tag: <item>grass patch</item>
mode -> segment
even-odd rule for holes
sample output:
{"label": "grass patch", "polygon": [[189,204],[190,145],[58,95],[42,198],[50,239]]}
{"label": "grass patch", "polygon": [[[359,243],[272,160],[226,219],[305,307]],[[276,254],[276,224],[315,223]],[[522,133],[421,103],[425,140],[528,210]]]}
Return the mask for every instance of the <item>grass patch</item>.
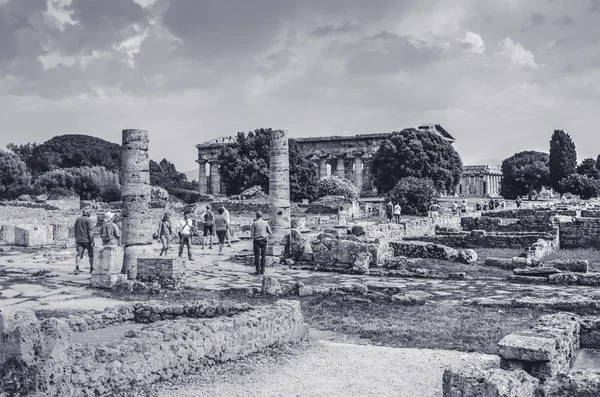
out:
{"label": "grass patch", "polygon": [[497,354],[497,343],[505,336],[519,329],[526,329],[545,312],[537,309],[516,309],[476,308],[444,304],[430,304],[422,306],[402,306],[381,301],[364,304],[344,301],[343,298],[332,297],[325,300],[316,297],[302,302],[305,321],[317,328],[340,332],[365,338],[376,344],[395,347],[442,349]]}
{"label": "grass patch", "polygon": [[414,264],[407,264],[405,269],[410,270],[418,268],[432,270],[440,274],[445,274],[457,272],[463,272],[467,275],[475,278],[492,277],[506,278],[513,272],[511,271],[497,268],[481,266],[484,261],[479,261],[473,265],[444,260],[434,259],[425,259]]}
{"label": "grass patch", "polygon": [[478,263],[484,263],[485,259],[490,257],[505,258],[511,258],[520,256],[524,251],[523,249],[496,248],[479,248],[474,250],[477,252],[478,258]]}
{"label": "grass patch", "polygon": [[589,272],[600,272],[600,251],[595,249],[562,249],[550,253],[543,258],[543,261],[560,260],[579,259],[584,260],[588,260],[589,264]]}

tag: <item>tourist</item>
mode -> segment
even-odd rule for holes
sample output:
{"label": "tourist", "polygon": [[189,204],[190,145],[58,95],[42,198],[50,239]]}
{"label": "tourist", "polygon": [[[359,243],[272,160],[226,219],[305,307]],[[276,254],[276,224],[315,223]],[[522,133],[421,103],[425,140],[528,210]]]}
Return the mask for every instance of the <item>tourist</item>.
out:
{"label": "tourist", "polygon": [[163,216],[159,224],[157,235],[159,240],[162,244],[162,247],[159,256],[165,255],[166,257],[168,251],[170,247],[170,241],[171,237],[176,237],[176,236],[172,229],[172,225],[170,219],[170,215],[167,211]]}
{"label": "tourist", "polygon": [[100,236],[104,246],[117,246],[119,242],[120,236],[120,231],[118,226],[113,222],[114,214],[110,212],[106,212],[104,216],[104,222],[100,230]]}
{"label": "tourist", "polygon": [[490,199],[489,204],[489,209],[493,211],[494,209],[495,211],[495,204],[493,199]]}
{"label": "tourist", "polygon": [[476,209],[477,211],[481,211],[483,207],[481,201],[482,200],[477,200],[476,205]]}
{"label": "tourist", "polygon": [[251,236],[253,240],[253,246],[256,274],[264,275],[266,260],[266,251],[268,242],[268,238],[272,233],[268,222],[262,219],[262,214],[260,211],[256,213],[256,218],[251,227]]}
{"label": "tourist", "polygon": [[500,203],[500,209],[502,210],[506,209],[506,202],[503,198],[502,201]]}
{"label": "tourist", "polygon": [[488,211],[489,208],[488,203],[486,200],[483,204],[483,211]]}
{"label": "tourist", "polygon": [[346,211],[345,211],[343,206],[340,206],[337,216],[338,224],[340,226],[346,226],[347,224],[347,218],[348,216]]}
{"label": "tourist", "polygon": [[211,210],[210,204],[206,206],[206,211],[203,215],[204,226],[204,230],[202,244],[202,249],[205,249],[206,241],[207,236],[210,242],[209,250],[213,248],[214,223],[214,214]]}
{"label": "tourist", "polygon": [[401,210],[401,206],[397,202],[394,206],[394,216],[396,223],[398,223],[400,222]]}
{"label": "tourist", "polygon": [[456,214],[458,211],[458,205],[457,201],[454,201],[452,205],[452,213]]}
{"label": "tourist", "polygon": [[80,272],[79,264],[84,255],[85,251],[87,250],[90,266],[90,274],[93,270],[94,256],[94,249],[93,222],[91,218],[91,208],[87,207],[82,210],[82,215],[75,221],[74,234],[76,246],[76,268],[74,274],[78,275]]}
{"label": "tourist", "polygon": [[519,195],[515,201],[517,209],[518,207],[519,209],[522,203],[521,195],[520,197]]}
{"label": "tourist", "polygon": [[194,233],[194,227],[190,212],[185,212],[183,221],[180,224],[179,232],[178,233],[180,241],[179,242],[179,253],[178,255],[181,259],[183,252],[184,246],[187,245],[188,258],[191,262],[194,260],[192,256],[191,247],[191,238]]}
{"label": "tourist", "polygon": [[499,201],[497,199],[495,200],[494,201],[494,208],[495,210],[499,209],[500,205]]}
{"label": "tourist", "polygon": [[[231,247],[231,241],[230,243],[231,235],[231,230],[228,226],[227,231],[225,238],[225,242],[226,242],[228,247]],[[228,225],[229,226],[230,222],[230,214],[228,210],[224,207],[223,206],[224,212],[223,216],[224,215]]]}
{"label": "tourist", "polygon": [[437,202],[433,201],[429,208],[429,217],[435,217],[439,216],[439,213],[441,208],[439,204]]}
{"label": "tourist", "polygon": [[392,221],[393,211],[394,206],[391,199],[390,199],[388,203],[386,204],[385,208],[387,223],[389,223]]}
{"label": "tourist", "polygon": [[216,234],[218,238],[219,246],[219,255],[223,255],[223,248],[225,241],[229,228],[229,223],[227,218],[225,215],[225,208],[221,206],[218,210],[218,214],[214,218],[214,223]]}
{"label": "tourist", "polygon": [[460,207],[461,211],[462,214],[466,214],[467,210],[467,202],[466,200],[462,200],[464,201],[462,202]]}

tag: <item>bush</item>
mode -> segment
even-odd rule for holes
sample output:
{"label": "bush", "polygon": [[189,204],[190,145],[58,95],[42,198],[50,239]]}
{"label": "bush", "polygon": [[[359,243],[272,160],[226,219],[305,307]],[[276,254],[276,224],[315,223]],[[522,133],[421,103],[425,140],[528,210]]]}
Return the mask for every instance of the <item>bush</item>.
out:
{"label": "bush", "polygon": [[355,200],[359,198],[360,194],[359,190],[352,182],[347,179],[336,176],[329,176],[331,177],[324,178],[318,181],[317,186],[317,195],[319,198],[327,196],[342,196],[350,200]]}
{"label": "bush", "polygon": [[0,150],[0,199],[14,199],[21,195],[29,192],[31,185],[31,176],[24,162],[15,154]]}
{"label": "bush", "polygon": [[438,192],[433,181],[427,178],[406,177],[401,179],[394,187],[386,198],[400,204],[403,214],[414,215],[426,215],[430,205],[438,196]]}
{"label": "bush", "polygon": [[119,176],[116,172],[110,171],[103,167],[76,167],[55,170],[47,172],[39,176],[35,182],[34,189],[37,194],[46,194],[50,196],[60,196],[76,194],[83,200],[93,200],[109,202],[119,201],[121,198]]}
{"label": "bush", "polygon": [[577,195],[582,199],[589,199],[600,195],[600,181],[590,178],[586,176],[575,174],[573,174],[568,177],[561,180],[561,188],[564,193],[569,193]]}

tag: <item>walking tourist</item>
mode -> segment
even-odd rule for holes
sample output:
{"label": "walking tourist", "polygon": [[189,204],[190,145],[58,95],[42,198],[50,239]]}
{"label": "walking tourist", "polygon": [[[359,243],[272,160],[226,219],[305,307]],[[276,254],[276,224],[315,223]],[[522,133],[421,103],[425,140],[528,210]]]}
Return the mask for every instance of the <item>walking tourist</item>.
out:
{"label": "walking tourist", "polygon": [[493,199],[490,199],[489,204],[489,209],[493,211],[494,209],[495,211],[495,204]]}
{"label": "walking tourist", "polygon": [[82,210],[82,215],[75,221],[74,233],[76,245],[76,262],[75,275],[79,274],[80,270],[79,266],[80,262],[83,257],[86,250],[88,254],[90,266],[90,274],[93,270],[94,256],[94,249],[93,222],[91,219],[91,207],[87,207]]}
{"label": "walking tourist", "polygon": [[432,201],[432,203],[429,208],[429,217],[435,217],[439,216],[440,211],[441,207],[440,206],[436,201]]}
{"label": "walking tourist", "polygon": [[393,209],[393,204],[391,200],[392,199],[390,199],[385,208],[387,223],[389,223],[392,221]]}
{"label": "walking tourist", "polygon": [[345,211],[343,206],[340,206],[338,211],[337,218],[339,227],[340,226],[346,226],[347,224],[347,218],[348,216],[346,211]]}
{"label": "walking tourist", "polygon": [[179,242],[179,253],[178,255],[181,259],[183,252],[184,246],[187,245],[188,258],[191,262],[194,260],[192,256],[191,247],[191,238],[194,232],[194,228],[192,219],[189,212],[184,213],[184,218],[180,225],[179,231],[178,233],[180,241]]}
{"label": "walking tourist", "polygon": [[483,211],[488,211],[489,207],[488,203],[487,201],[483,203]]}
{"label": "walking tourist", "polygon": [[117,246],[119,242],[120,236],[120,231],[118,226],[113,222],[114,214],[110,212],[106,212],[104,216],[104,222],[100,230],[100,236],[104,246]]}
{"label": "walking tourist", "polygon": [[218,210],[218,214],[214,218],[214,223],[216,234],[218,238],[219,246],[219,255],[223,255],[223,248],[225,241],[229,228],[229,223],[225,215],[225,208],[221,206]]}
{"label": "walking tourist", "polygon": [[464,201],[462,202],[460,207],[461,211],[462,214],[466,214],[467,210],[467,202],[466,200],[462,200]]}
{"label": "walking tourist", "polygon": [[454,201],[452,205],[452,213],[456,214],[458,211],[458,205],[457,201]]}
{"label": "walking tourist", "polygon": [[503,199],[500,203],[500,209],[503,210],[506,208],[506,201]]}
{"label": "walking tourist", "polygon": [[397,202],[394,206],[394,216],[396,223],[398,223],[400,222],[401,210],[401,206]]}
{"label": "walking tourist", "polygon": [[476,205],[476,209],[477,211],[481,211],[483,207],[481,201],[482,200],[477,200]]}
{"label": "walking tourist", "polygon": [[225,242],[226,242],[228,247],[231,247],[231,241],[230,243],[231,235],[231,230],[229,226],[230,224],[230,214],[228,210],[224,207],[223,206],[224,212],[223,216],[224,215],[228,225],[227,232],[225,238]]}
{"label": "walking tourist", "polygon": [[166,257],[168,251],[170,247],[170,241],[171,237],[176,237],[176,236],[172,229],[172,225],[170,219],[170,214],[166,212],[159,223],[157,234],[159,240],[162,244],[162,247],[159,256],[165,255]]}
{"label": "walking tourist", "polygon": [[202,249],[204,249],[206,244],[206,238],[208,237],[210,244],[209,249],[213,248],[214,223],[214,214],[211,210],[210,204],[206,206],[206,211],[203,216],[204,225],[202,245]]}
{"label": "walking tourist", "polygon": [[256,218],[251,227],[251,236],[253,239],[253,248],[256,273],[264,276],[266,260],[266,251],[268,242],[268,238],[272,233],[269,224],[262,218],[262,214],[260,211],[256,213]]}
{"label": "walking tourist", "polygon": [[520,196],[519,195],[515,201],[517,209],[518,207],[519,209],[522,203],[522,200]]}

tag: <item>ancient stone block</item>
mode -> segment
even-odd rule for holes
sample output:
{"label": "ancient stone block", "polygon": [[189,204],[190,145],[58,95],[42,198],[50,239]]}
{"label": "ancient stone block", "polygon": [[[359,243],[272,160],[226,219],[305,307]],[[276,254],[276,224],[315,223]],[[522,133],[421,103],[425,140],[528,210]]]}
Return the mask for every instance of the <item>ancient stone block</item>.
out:
{"label": "ancient stone block", "polygon": [[62,224],[52,224],[53,232],[53,239],[54,243],[66,241],[70,239],[74,236],[74,228],[72,225]]}
{"label": "ancient stone block", "polygon": [[3,308],[0,311],[0,337],[2,341],[0,345],[0,363],[4,363],[11,358],[18,358],[26,362],[30,362],[35,359],[36,355],[35,350],[40,338],[35,338],[39,331],[39,323],[34,313],[30,310]]}
{"label": "ancient stone block", "polygon": [[122,269],[124,253],[122,246],[107,246],[99,249],[97,255],[95,255],[94,268],[93,274],[103,275],[120,274]]}
{"label": "ancient stone block", "polygon": [[126,171],[121,173],[121,184],[150,184],[150,173],[147,171]]}
{"label": "ancient stone block", "polygon": [[561,374],[554,378],[549,379],[543,384],[544,397],[583,397],[600,396],[600,371],[593,369],[586,369],[584,370],[574,370],[567,373]]}
{"label": "ancient stone block", "polygon": [[121,150],[121,164],[125,166],[123,171],[126,173],[145,172],[149,172],[149,158],[148,151],[140,150]]}
{"label": "ancient stone block", "polygon": [[151,186],[148,184],[126,184],[128,185],[123,185],[121,189],[121,193],[122,197],[131,196],[138,196],[151,197]]}
{"label": "ancient stone block", "polygon": [[15,243],[15,227],[12,225],[4,225],[0,226],[0,241],[9,245],[14,245]]}
{"label": "ancient stone block", "polygon": [[540,361],[549,361],[554,358],[556,351],[556,344],[554,339],[541,337],[510,334],[502,339],[498,344],[500,357],[509,360],[514,360],[531,362]]}
{"label": "ancient stone block", "polygon": [[499,369],[481,369],[477,368],[455,369],[451,368],[445,370],[443,377],[443,397],[538,397],[537,390],[539,386],[539,380],[522,371],[506,371]]}
{"label": "ancient stone block", "polygon": [[352,230],[352,234],[356,236],[361,236],[366,235],[366,232],[364,227],[362,226],[360,226],[356,225],[358,226],[353,226],[351,230]]}
{"label": "ancient stone block", "polygon": [[127,274],[130,280],[134,280],[137,276],[137,258],[151,258],[155,256],[154,249],[153,251],[152,245],[132,245],[130,246],[125,246],[124,249],[123,271]]}
{"label": "ancient stone block", "polygon": [[122,148],[126,150],[148,150],[148,146],[149,140],[147,131],[143,130],[133,129],[127,129],[122,131]]}
{"label": "ancient stone block", "polygon": [[157,227],[156,221],[149,217],[138,217],[134,218],[126,217],[122,217],[122,234],[121,241],[123,245],[137,245],[152,244],[153,240],[153,233]]}
{"label": "ancient stone block", "polygon": [[508,277],[508,281],[510,282],[522,284],[534,284],[536,285],[547,284],[549,283],[548,278],[547,276],[528,276],[516,275],[512,275]]}
{"label": "ancient stone block", "polygon": [[513,257],[512,260],[512,268],[514,269],[521,268],[525,268],[533,266],[534,264],[531,258],[519,257]]}
{"label": "ancient stone block", "polygon": [[476,262],[477,260],[477,252],[471,249],[466,249],[468,250],[463,250],[459,252],[458,258],[459,262],[466,264],[472,264]]}
{"label": "ancient stone block", "polygon": [[471,230],[471,234],[470,234],[472,238],[482,238],[486,237],[487,233],[485,230]]}
{"label": "ancient stone block", "polygon": [[574,272],[587,273],[589,264],[587,260],[576,260],[570,259],[572,260],[556,260],[545,262],[546,266],[550,266],[557,269],[569,272]]}
{"label": "ancient stone block", "polygon": [[282,288],[278,280],[274,278],[269,276],[264,276],[262,282],[262,293],[269,295],[280,295],[283,293]]}
{"label": "ancient stone block", "polygon": [[549,282],[552,284],[577,285],[588,286],[600,286],[600,273],[568,273],[564,273],[554,274],[549,276]]}
{"label": "ancient stone block", "polygon": [[15,246],[34,247],[54,244],[53,243],[53,229],[51,225],[41,225],[37,226],[15,226]]}
{"label": "ancient stone block", "polygon": [[113,287],[117,284],[123,282],[127,280],[127,274],[92,274],[91,279],[90,286],[96,288],[100,288],[109,289]]}
{"label": "ancient stone block", "polygon": [[449,260],[456,260],[458,257],[458,251],[450,247],[444,245],[417,241],[393,241],[389,243],[395,257],[396,256],[403,256],[415,258],[429,258]]}
{"label": "ancient stone block", "polygon": [[279,242],[286,235],[290,232],[291,225],[291,221],[289,177],[289,145],[287,131],[279,130],[273,130],[270,135],[269,172],[269,221],[273,234],[273,242]]}
{"label": "ancient stone block", "polygon": [[356,259],[353,265],[352,269],[362,274],[365,274],[369,272],[369,265],[372,261],[372,257],[370,253],[368,252],[362,252],[358,254]]}
{"label": "ancient stone block", "polygon": [[512,270],[515,275],[527,276],[531,276],[544,277],[554,274],[561,273],[561,271],[555,268],[546,266],[539,266],[541,267],[525,268],[519,268]]}
{"label": "ancient stone block", "polygon": [[294,260],[299,260],[302,256],[307,250],[307,246],[310,247],[310,244],[308,244],[306,239],[297,229],[293,229],[290,231],[289,242],[289,252],[291,256]]}
{"label": "ancient stone block", "polygon": [[187,269],[186,263],[182,259],[176,258],[137,258],[137,276],[139,277],[143,276],[148,277],[160,277],[179,278],[183,277]]}

